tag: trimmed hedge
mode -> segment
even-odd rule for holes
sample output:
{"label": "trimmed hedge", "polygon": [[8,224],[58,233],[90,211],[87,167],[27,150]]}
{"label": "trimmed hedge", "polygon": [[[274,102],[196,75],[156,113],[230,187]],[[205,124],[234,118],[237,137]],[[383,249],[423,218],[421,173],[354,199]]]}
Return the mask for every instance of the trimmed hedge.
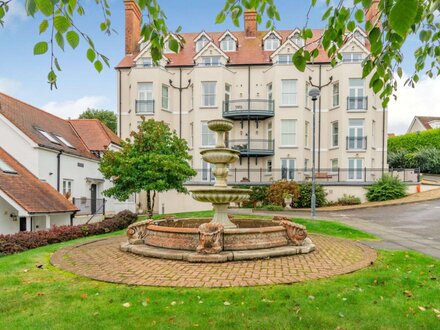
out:
{"label": "trimmed hedge", "polygon": [[108,233],[124,229],[137,220],[137,215],[127,210],[120,212],[115,216],[96,223],[86,224],[74,226],[55,226],[49,230],[45,231],[25,232],[20,232],[15,234],[5,235],[0,235],[0,256],[12,254],[47,245],[71,240],[84,237]]}
{"label": "trimmed hedge", "polygon": [[400,150],[404,150],[409,153],[414,152],[419,149],[423,147],[432,147],[440,149],[440,129],[432,129],[417,133],[410,133],[400,136],[393,137],[388,139],[388,152],[396,152]]}

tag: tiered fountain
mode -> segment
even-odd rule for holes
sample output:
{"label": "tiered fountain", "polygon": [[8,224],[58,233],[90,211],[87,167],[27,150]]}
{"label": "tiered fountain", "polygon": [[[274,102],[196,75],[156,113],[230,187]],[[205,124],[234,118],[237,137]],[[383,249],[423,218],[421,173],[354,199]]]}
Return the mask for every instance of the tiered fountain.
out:
{"label": "tiered fountain", "polygon": [[166,218],[162,220],[147,220],[130,225],[127,232],[128,242],[121,244],[121,250],[145,256],[179,260],[185,260],[191,262],[221,262],[282,256],[304,253],[308,253],[314,250],[315,246],[307,236],[307,232],[304,226],[291,222],[286,218],[276,217],[272,220],[235,218],[230,219],[227,213],[228,206],[232,202],[241,202],[248,199],[250,190],[227,187],[228,166],[239,159],[239,151],[227,148],[225,144],[225,133],[231,130],[233,126],[232,121],[220,119],[208,122],[208,127],[217,134],[217,143],[215,148],[202,151],[201,155],[205,161],[214,165],[213,174],[216,179],[214,187],[210,188],[191,190],[192,197],[197,201],[212,203],[214,211],[214,218],[192,218],[184,219]]}

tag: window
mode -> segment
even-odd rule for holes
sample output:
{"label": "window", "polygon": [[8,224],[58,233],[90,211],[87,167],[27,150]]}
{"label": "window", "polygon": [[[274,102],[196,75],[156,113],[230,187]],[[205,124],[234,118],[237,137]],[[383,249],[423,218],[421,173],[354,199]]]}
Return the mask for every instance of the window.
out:
{"label": "window", "polygon": [[210,147],[215,146],[215,133],[209,129],[208,124],[207,122],[201,122],[202,128],[202,147]]}
{"label": "window", "polygon": [[431,126],[432,129],[440,128],[440,121],[430,121],[432,122],[428,122],[429,126]]}
{"label": "window", "polygon": [[192,148],[194,147],[194,123],[190,123],[190,132],[189,147]]}
{"label": "window", "polygon": [[358,40],[360,43],[364,45],[365,43],[365,38],[360,31],[355,31],[354,34],[354,38]]}
{"label": "window", "polygon": [[273,100],[272,83],[270,83],[266,85],[267,94],[267,98],[269,103],[269,110],[271,111],[275,110],[272,108],[274,107]]}
{"label": "window", "polygon": [[282,55],[278,55],[278,64],[292,64],[292,55],[288,54],[284,54]]}
{"label": "window", "polygon": [[167,110],[169,109],[169,87],[165,85],[162,85],[162,109]]}
{"label": "window", "polygon": [[216,82],[210,81],[204,81],[206,82],[202,82],[202,106],[209,107],[214,107],[216,104]]}
{"label": "window", "polygon": [[5,173],[10,174],[17,174],[17,172],[11,167],[2,160],[0,158],[0,170]]}
{"label": "window", "polygon": [[211,171],[212,169],[212,164],[206,162],[202,160],[202,181],[207,181],[211,182],[215,180],[215,178],[212,173]]}
{"label": "window", "polygon": [[275,50],[279,47],[280,43],[280,41],[275,34],[272,33],[272,34],[265,39],[264,44],[264,50],[269,51]]}
{"label": "window", "polygon": [[224,112],[229,112],[231,95],[231,85],[226,83],[225,86],[224,103]]}
{"label": "window", "polygon": [[191,97],[190,98],[190,109],[193,109],[194,107],[194,85],[191,85],[190,88]]}
{"label": "window", "polygon": [[55,135],[60,141],[70,148],[75,149],[75,147],[69,142],[64,138],[62,136],[56,135]]}
{"label": "window", "polygon": [[63,190],[62,188],[63,195],[67,195],[67,194],[71,195],[72,193],[72,186],[73,180],[67,179],[63,179]]}
{"label": "window", "polygon": [[281,146],[296,146],[296,120],[290,119],[286,120],[281,120]]}
{"label": "window", "polygon": [[348,179],[351,180],[358,181],[363,179],[363,173],[362,169],[363,165],[363,159],[357,158],[350,158],[348,161]]}
{"label": "window", "polygon": [[222,39],[220,46],[223,51],[236,51],[236,42],[229,34]]}
{"label": "window", "polygon": [[218,66],[221,64],[220,61],[220,56],[205,56],[203,57],[202,58],[202,66]]}
{"label": "window", "polygon": [[304,145],[306,148],[309,147],[309,127],[310,125],[308,121],[305,121],[305,125],[304,129],[305,129],[304,141]]}
{"label": "window", "polygon": [[304,171],[308,171],[309,159],[304,159]]}
{"label": "window", "polygon": [[273,150],[274,148],[273,132],[272,127],[272,122],[269,122],[267,128],[267,132],[268,146],[270,150]]}
{"label": "window", "polygon": [[138,98],[136,101],[136,113],[141,114],[150,114],[154,113],[153,89],[153,83],[149,82],[145,83],[138,83]]}
{"label": "window", "polygon": [[272,160],[267,160],[266,165],[266,173],[272,173]]}
{"label": "window", "polygon": [[297,103],[297,88],[296,90],[297,81],[295,80],[282,80],[282,98],[281,96],[282,101],[282,105],[289,105],[289,106],[298,104]]}
{"label": "window", "polygon": [[205,48],[205,45],[209,43],[209,39],[207,37],[203,36],[197,40],[196,45],[196,52],[199,52],[204,46]]}
{"label": "window", "polygon": [[331,159],[331,168],[332,172],[337,172],[338,170],[339,165],[338,164],[338,160],[337,158],[335,159]]}
{"label": "window", "polygon": [[367,108],[367,100],[365,96],[364,98],[364,81],[363,79],[353,78],[354,79],[349,79],[349,89],[348,106],[348,110],[366,110]]}
{"label": "window", "polygon": [[372,147],[375,147],[375,143],[376,129],[376,122],[374,119],[372,122],[372,130],[371,143]]}
{"label": "window", "polygon": [[281,159],[281,175],[282,179],[291,180],[295,179],[294,178],[295,166],[295,159]]}
{"label": "window", "polygon": [[334,121],[336,122],[331,123],[331,147],[338,147],[339,145],[339,128],[338,121]]}
{"label": "window", "polygon": [[348,141],[347,149],[350,150],[359,150],[366,149],[366,141],[364,135],[364,120],[362,119],[349,119],[349,125],[348,130],[349,134],[347,139]]}
{"label": "window", "polygon": [[141,61],[141,66],[144,67],[153,67],[153,63],[152,58],[142,58]]}
{"label": "window", "polygon": [[339,83],[337,82],[333,84],[333,89],[332,87],[333,94],[333,98],[332,103],[333,107],[339,106]]}
{"label": "window", "polygon": [[342,54],[343,62],[346,63],[358,63],[362,62],[363,58],[363,54],[361,53],[355,53],[343,52]]}
{"label": "window", "polygon": [[39,129],[37,130],[46,138],[51,142],[56,144],[60,144],[61,143],[57,140],[56,140],[54,136],[53,136],[49,133],[43,130]]}
{"label": "window", "polygon": [[302,39],[299,32],[298,32],[294,33],[294,34],[291,39],[293,43],[297,45],[299,47],[303,47],[304,45],[304,39]]}
{"label": "window", "polygon": [[310,87],[309,83],[306,83],[305,86],[305,106],[308,107],[309,107],[309,98],[310,100],[309,91]]}

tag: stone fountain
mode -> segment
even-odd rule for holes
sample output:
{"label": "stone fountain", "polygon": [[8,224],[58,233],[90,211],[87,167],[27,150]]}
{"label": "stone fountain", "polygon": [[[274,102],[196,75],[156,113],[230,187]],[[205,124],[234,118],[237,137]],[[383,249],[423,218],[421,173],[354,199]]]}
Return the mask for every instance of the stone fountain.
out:
{"label": "stone fountain", "polygon": [[212,203],[214,211],[214,218],[200,218],[176,219],[170,216],[160,220],[146,220],[130,225],[127,232],[128,242],[121,244],[121,250],[145,256],[188,261],[193,262],[221,262],[283,256],[310,252],[315,250],[315,246],[307,235],[306,228],[283,217],[275,217],[271,220],[235,218],[230,219],[227,212],[229,204],[233,202],[237,203],[249,199],[250,189],[229,188],[227,184],[228,166],[239,159],[239,151],[227,148],[225,144],[225,133],[232,129],[234,123],[228,120],[220,119],[208,121],[208,127],[217,134],[216,147],[201,152],[202,158],[207,162],[215,165],[212,172],[216,179],[213,187],[191,190],[192,198],[198,201]]}

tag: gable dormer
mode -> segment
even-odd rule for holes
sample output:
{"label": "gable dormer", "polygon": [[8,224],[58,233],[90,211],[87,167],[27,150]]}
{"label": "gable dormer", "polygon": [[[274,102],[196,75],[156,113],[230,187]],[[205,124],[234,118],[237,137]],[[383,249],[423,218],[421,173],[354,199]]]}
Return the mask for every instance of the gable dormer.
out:
{"label": "gable dormer", "polygon": [[194,39],[195,47],[195,52],[197,53],[201,50],[210,42],[212,42],[212,38],[204,31],[203,31]]}
{"label": "gable dormer", "polygon": [[357,26],[353,32],[350,37],[354,38],[355,39],[361,43],[361,44],[365,46],[366,42],[366,37],[367,37],[366,33],[360,28],[358,27]]}
{"label": "gable dormer", "polygon": [[134,59],[134,61],[136,65],[136,67],[145,68],[150,68],[159,66],[160,67],[164,67],[169,63],[169,59],[164,55],[157,65],[154,64],[152,58],[150,50],[150,43],[148,42]]}
{"label": "gable dormer", "polygon": [[179,53],[182,47],[183,47],[182,42],[178,36],[172,33],[171,34],[167,36],[164,42],[164,48],[163,52],[164,54],[175,53],[169,47],[169,42],[170,38],[172,38],[177,41],[179,46],[177,54],[178,53]]}
{"label": "gable dormer", "polygon": [[236,51],[237,49],[237,45],[238,39],[228,30],[219,38],[220,46],[221,50],[225,52],[229,52]]}
{"label": "gable dormer", "polygon": [[220,66],[224,65],[229,61],[229,57],[218,47],[212,42],[210,42],[204,47],[195,55],[193,59],[196,65],[201,66]]}
{"label": "gable dormer", "polygon": [[263,49],[266,51],[273,51],[277,49],[280,46],[282,37],[275,31],[271,31],[267,33],[263,39]]}
{"label": "gable dormer", "polygon": [[301,36],[301,32],[299,29],[295,29],[288,37],[288,39],[292,41],[296,46],[300,48],[305,46],[305,41]]}
{"label": "gable dormer", "polygon": [[348,37],[348,41],[344,45],[339,51],[340,54],[342,54],[342,62],[347,63],[359,63],[363,61],[365,57],[369,55],[369,51],[354,35],[355,30],[352,35]]}
{"label": "gable dormer", "polygon": [[290,39],[289,39],[279,47],[276,51],[272,53],[270,57],[273,63],[280,64],[292,64],[292,58],[293,54],[300,48]]}

